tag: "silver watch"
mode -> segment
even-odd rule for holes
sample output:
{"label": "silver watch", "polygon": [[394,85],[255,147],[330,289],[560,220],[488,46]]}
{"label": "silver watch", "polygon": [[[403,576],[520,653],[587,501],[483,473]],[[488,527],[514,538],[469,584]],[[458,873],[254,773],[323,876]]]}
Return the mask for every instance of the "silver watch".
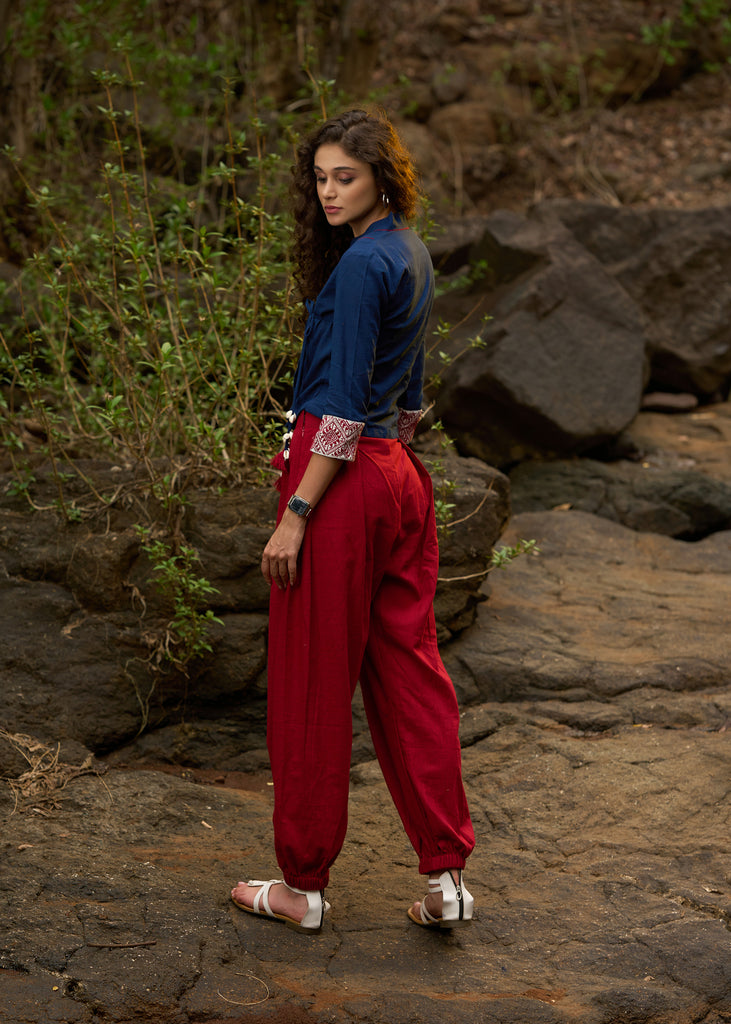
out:
{"label": "silver watch", "polygon": [[288,500],[287,507],[294,513],[302,518],[306,518],[312,513],[312,507],[309,502],[296,494],[295,494]]}

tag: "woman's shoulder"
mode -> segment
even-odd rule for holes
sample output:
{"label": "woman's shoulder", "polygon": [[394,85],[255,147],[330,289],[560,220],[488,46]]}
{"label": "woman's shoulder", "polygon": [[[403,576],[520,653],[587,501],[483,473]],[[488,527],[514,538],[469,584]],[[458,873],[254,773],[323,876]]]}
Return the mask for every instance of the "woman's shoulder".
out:
{"label": "woman's shoulder", "polygon": [[390,218],[387,220],[376,222],[363,234],[356,238],[341,259],[341,263],[371,265],[390,264],[395,260],[399,262],[406,258],[413,258],[414,254],[428,255],[428,250],[418,234],[405,223]]}

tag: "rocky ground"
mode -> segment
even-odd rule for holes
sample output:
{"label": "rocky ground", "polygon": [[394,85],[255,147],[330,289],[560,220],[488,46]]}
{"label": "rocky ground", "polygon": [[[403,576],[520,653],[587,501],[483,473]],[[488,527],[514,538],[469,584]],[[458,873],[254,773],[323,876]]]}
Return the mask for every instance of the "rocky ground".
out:
{"label": "rocky ground", "polygon": [[[238,878],[275,874],[270,825],[272,794],[266,770],[247,776],[223,770],[151,772],[82,761],[71,745],[61,750],[24,749],[37,768],[0,791],[3,820],[0,1001],[3,1024],[252,1022],[401,1024],[447,1020],[526,1024],[720,1024],[731,1021],[729,822],[731,696],[726,672],[731,654],[731,533],[717,533],[697,543],[642,533],[574,508],[518,513],[508,536],[536,537],[542,551],[489,578],[490,597],[464,642],[481,646],[469,656],[453,643],[449,662],[463,699],[464,770],[478,838],[468,877],[480,910],[471,928],[451,935],[423,932],[406,919],[405,908],[423,889],[378,768],[366,751],[360,715],[355,720],[361,759],[352,771],[351,827],[328,894],[334,907],[320,936],[303,936],[239,913],[227,900],[228,889]],[[727,406],[719,406],[715,447],[701,421],[643,413],[632,429],[659,460],[694,460],[711,474],[729,478],[723,455]]]}
{"label": "rocky ground", "polygon": [[156,773],[114,771],[69,783],[55,811],[43,806],[12,815],[8,793],[3,839],[4,939],[0,995],[6,1024],[121,1022],[387,1022],[474,1021],[525,1024],[693,1021],[714,1024],[731,1020],[729,937],[728,815],[730,698],[703,694],[691,710],[681,697],[662,697],[672,725],[617,723],[625,715],[578,704],[565,711],[487,705],[465,718],[465,772],[479,840],[469,875],[480,913],[471,928],[451,935],[422,932],[405,917],[406,904],[423,889],[376,765],[365,764],[354,773],[349,837],[328,892],[334,907],[319,937],[303,936],[239,913],[227,900],[227,888],[241,876],[273,871],[270,830],[271,792],[214,788]]}

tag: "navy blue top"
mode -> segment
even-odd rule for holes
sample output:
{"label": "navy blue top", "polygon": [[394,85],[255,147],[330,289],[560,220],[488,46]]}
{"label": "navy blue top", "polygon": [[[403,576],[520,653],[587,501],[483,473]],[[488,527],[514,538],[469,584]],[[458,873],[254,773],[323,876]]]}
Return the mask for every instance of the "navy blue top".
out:
{"label": "navy blue top", "polygon": [[292,407],[295,414],[303,410],[321,418],[326,415],[364,423],[363,436],[397,438],[398,409],[417,410],[421,408],[425,353],[425,333],[434,295],[434,276],[430,256],[423,242],[392,214],[371,224],[363,234],[353,239],[314,302],[308,301],[308,315],[301,354],[296,373]]}

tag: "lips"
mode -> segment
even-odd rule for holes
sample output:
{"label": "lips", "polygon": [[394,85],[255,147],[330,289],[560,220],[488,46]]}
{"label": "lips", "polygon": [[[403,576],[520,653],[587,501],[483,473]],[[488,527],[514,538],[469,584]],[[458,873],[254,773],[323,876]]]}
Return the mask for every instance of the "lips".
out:
{"label": "lips", "polygon": [[333,206],[325,206],[324,209],[327,215],[328,214],[338,213],[340,208]]}

